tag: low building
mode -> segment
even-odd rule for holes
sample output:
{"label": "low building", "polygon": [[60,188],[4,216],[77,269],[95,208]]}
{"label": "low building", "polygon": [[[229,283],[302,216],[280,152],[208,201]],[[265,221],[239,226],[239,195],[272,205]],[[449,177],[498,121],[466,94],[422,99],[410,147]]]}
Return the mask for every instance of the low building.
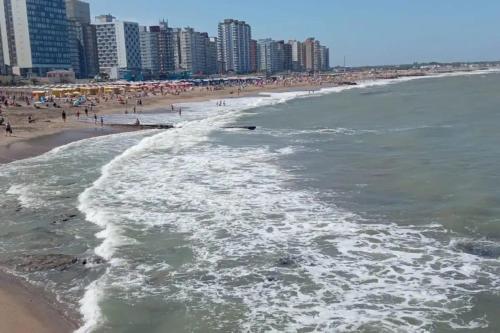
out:
{"label": "low building", "polygon": [[75,71],[63,70],[53,70],[55,71],[51,71],[47,72],[47,80],[52,84],[75,83],[76,81]]}

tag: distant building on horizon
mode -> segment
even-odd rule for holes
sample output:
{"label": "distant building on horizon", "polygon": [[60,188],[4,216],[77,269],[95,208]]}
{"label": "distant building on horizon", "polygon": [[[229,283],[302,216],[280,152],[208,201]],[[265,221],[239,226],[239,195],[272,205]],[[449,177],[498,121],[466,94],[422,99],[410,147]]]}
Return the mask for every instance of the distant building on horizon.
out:
{"label": "distant building on horizon", "polygon": [[123,72],[128,72],[130,76],[137,77],[140,73],[142,64],[141,59],[140,37],[139,24],[134,22],[117,21],[112,15],[101,15],[96,18],[96,28],[98,52],[99,63],[100,69],[109,74],[111,78],[117,79],[123,77],[118,73]]}
{"label": "distant building on horizon", "polygon": [[278,43],[270,38],[265,39],[258,40],[258,55],[259,63],[258,70],[263,73],[270,74],[277,73],[280,69],[280,63],[278,47]]}
{"label": "distant building on horizon", "polygon": [[160,73],[159,52],[159,32],[151,31],[149,27],[142,26],[138,29],[140,29],[140,38],[141,60],[141,66],[143,74],[146,78],[158,78]]}
{"label": "distant building on horizon", "polygon": [[315,39],[313,38],[309,38],[305,40],[304,44],[304,48],[305,70],[311,72],[315,71],[315,59],[316,61],[315,52]]}
{"label": "distant building on horizon", "polygon": [[244,21],[240,21],[232,19],[227,19],[220,23],[219,22],[218,33],[218,59],[223,72],[233,72],[239,74],[248,73],[251,71],[250,58],[251,26]]}
{"label": "distant building on horizon", "polygon": [[3,56],[3,60],[9,71],[16,75],[29,76],[33,75],[40,76],[45,76],[48,71],[60,69],[71,69],[71,62],[68,39],[69,33],[64,0],[0,0],[0,28]]}
{"label": "distant building on horizon", "polygon": [[66,15],[68,20],[69,38],[72,68],[77,78],[86,78],[93,77],[99,73],[99,69],[97,41],[96,27],[91,24],[90,9],[90,5],[86,2],[78,0],[66,0]]}
{"label": "distant building on horizon", "polygon": [[320,46],[320,56],[321,66],[320,70],[325,71],[331,70],[330,69],[330,55],[329,48],[325,46]]}
{"label": "distant building on horizon", "polygon": [[258,58],[259,60],[258,53],[258,45],[257,41],[252,39],[250,42],[250,73],[256,73],[258,70]]}
{"label": "distant building on horizon", "polygon": [[157,33],[158,38],[159,58],[160,72],[160,76],[163,78],[167,77],[168,75],[176,70],[176,66],[174,56],[174,49],[176,44],[174,40],[174,29],[169,27],[168,22],[164,20],[161,20],[158,26],[150,26],[150,31]]}
{"label": "distant building on horizon", "polygon": [[296,40],[291,40],[287,43],[291,45],[292,53],[292,70],[296,72],[300,72],[305,70],[305,47],[304,43],[301,42]]}

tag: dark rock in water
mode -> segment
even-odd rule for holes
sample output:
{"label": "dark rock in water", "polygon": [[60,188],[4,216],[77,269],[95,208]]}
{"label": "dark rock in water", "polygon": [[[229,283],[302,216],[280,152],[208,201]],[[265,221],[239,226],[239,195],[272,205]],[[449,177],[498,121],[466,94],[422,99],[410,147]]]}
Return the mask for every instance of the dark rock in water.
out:
{"label": "dark rock in water", "polygon": [[99,257],[84,259],[80,259],[74,256],[59,254],[49,254],[47,255],[27,255],[8,260],[5,264],[16,269],[17,270],[25,272],[34,272],[54,270],[63,271],[70,269],[77,265],[85,266],[89,264],[101,264],[105,261]]}
{"label": "dark rock in water", "polygon": [[28,255],[18,258],[13,263],[16,269],[21,271],[28,272],[33,272],[51,270],[56,270],[63,271],[68,269],[73,265],[77,264],[78,260],[76,257],[68,255],[56,254],[49,255]]}
{"label": "dark rock in water", "polygon": [[293,267],[297,265],[297,261],[295,258],[291,257],[287,256],[289,257],[283,257],[278,260],[278,265],[284,267]]}
{"label": "dark rock in water", "polygon": [[278,280],[279,279],[275,276],[268,276],[267,279],[268,282],[274,282]]}
{"label": "dark rock in water", "polygon": [[66,214],[68,215],[63,215],[54,220],[54,221],[51,223],[55,225],[64,223],[68,222],[78,216],[75,214]]}
{"label": "dark rock in water", "polygon": [[500,245],[496,243],[487,241],[464,241],[456,243],[456,248],[461,251],[470,254],[490,259],[495,259],[500,258]]}
{"label": "dark rock in water", "polygon": [[280,258],[278,262],[280,266],[290,266],[294,264],[294,262],[291,258],[287,257],[283,257],[285,258]]}

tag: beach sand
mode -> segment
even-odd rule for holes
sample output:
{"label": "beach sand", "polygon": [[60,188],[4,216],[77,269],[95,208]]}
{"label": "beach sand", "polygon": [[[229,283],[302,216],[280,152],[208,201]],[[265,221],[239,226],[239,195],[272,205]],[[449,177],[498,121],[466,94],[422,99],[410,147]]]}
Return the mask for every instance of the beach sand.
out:
{"label": "beach sand", "polygon": [[0,271],[0,333],[66,333],[71,332],[78,328],[78,324],[70,320],[64,312],[51,302],[47,296],[33,287],[23,283],[18,279]]}
{"label": "beach sand", "polygon": [[[9,137],[4,135],[4,127],[0,127],[0,164],[36,155],[37,154],[26,154],[24,149],[33,150],[26,144],[40,146],[32,140],[69,130],[93,130],[100,129],[100,124],[95,125],[93,121],[93,112],[89,112],[89,120],[84,115],[84,107],[77,108],[62,104],[61,108],[36,109],[28,106],[3,108],[2,116],[10,122],[13,128],[13,136]],[[222,90],[208,91],[204,89],[196,88],[192,91],[184,92],[179,95],[151,96],[143,98],[143,105],[136,107],[138,114],[149,112],[158,112],[170,110],[171,106],[188,102],[200,102],[210,100],[225,100],[248,96],[253,96],[265,92],[280,92],[298,90],[312,90],[330,86],[334,84],[314,85],[306,85],[302,84],[291,87],[279,85],[268,85],[263,87],[251,86],[246,88],[238,95],[236,87],[228,87]],[[123,114],[126,109],[132,114],[133,105],[125,106],[114,99],[97,105],[93,110],[98,117],[113,114]],[[67,115],[67,122],[63,121],[61,115],[63,109]],[[52,148],[69,142],[58,143],[54,141]],[[29,115],[36,121],[28,123]],[[80,120],[75,116],[78,110],[80,114]],[[41,149],[40,153],[48,151]],[[99,135],[97,130],[95,135]]]}

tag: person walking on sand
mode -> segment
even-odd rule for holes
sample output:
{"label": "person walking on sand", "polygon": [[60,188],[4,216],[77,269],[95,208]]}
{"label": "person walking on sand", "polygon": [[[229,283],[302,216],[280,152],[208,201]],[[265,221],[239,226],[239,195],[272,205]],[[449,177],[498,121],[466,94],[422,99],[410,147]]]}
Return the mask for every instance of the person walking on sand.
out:
{"label": "person walking on sand", "polygon": [[104,118],[101,116],[100,120],[101,126],[102,128],[104,125]]}
{"label": "person walking on sand", "polygon": [[88,108],[85,108],[85,114],[88,119]]}
{"label": "person walking on sand", "polygon": [[182,114],[182,108],[179,108],[179,116],[183,115]]}
{"label": "person walking on sand", "polygon": [[97,125],[98,118],[96,114],[94,113],[95,126],[96,125]]}
{"label": "person walking on sand", "polygon": [[77,110],[76,114],[78,121],[80,118],[80,112],[81,111]]}
{"label": "person walking on sand", "polygon": [[62,112],[62,119],[65,123],[66,121],[66,113],[64,109]]}
{"label": "person walking on sand", "polygon": [[5,135],[8,136],[12,136],[13,131],[10,122],[7,122],[5,130]]}

